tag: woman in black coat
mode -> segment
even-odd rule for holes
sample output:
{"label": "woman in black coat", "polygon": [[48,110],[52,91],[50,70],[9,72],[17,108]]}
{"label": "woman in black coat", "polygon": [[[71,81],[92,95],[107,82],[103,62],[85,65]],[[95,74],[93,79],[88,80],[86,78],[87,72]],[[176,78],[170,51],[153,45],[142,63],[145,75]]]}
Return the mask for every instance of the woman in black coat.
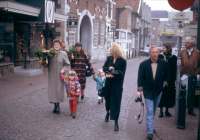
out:
{"label": "woman in black coat", "polygon": [[110,54],[111,56],[108,57],[103,67],[103,70],[105,73],[109,71],[118,70],[120,71],[120,73],[116,75],[106,74],[105,91],[105,104],[107,113],[105,118],[105,122],[108,122],[109,118],[109,115],[111,120],[115,120],[115,125],[114,130],[117,131],[118,131],[119,127],[118,126],[118,118],[119,118],[121,102],[123,89],[123,85],[126,68],[126,59],[123,54],[121,48],[118,43],[113,43],[112,45],[111,43]]}
{"label": "woman in black coat", "polygon": [[168,62],[169,71],[170,75],[170,79],[168,85],[163,89],[163,93],[161,98],[159,106],[160,108],[160,112],[159,116],[160,118],[163,117],[163,107],[166,107],[165,115],[170,117],[171,115],[168,110],[168,108],[172,108],[175,104],[175,82],[176,78],[177,62],[177,57],[175,55],[171,54],[172,50],[170,44],[165,43],[167,44],[163,44],[162,48],[163,54],[160,54],[159,57],[161,59],[163,59]]}

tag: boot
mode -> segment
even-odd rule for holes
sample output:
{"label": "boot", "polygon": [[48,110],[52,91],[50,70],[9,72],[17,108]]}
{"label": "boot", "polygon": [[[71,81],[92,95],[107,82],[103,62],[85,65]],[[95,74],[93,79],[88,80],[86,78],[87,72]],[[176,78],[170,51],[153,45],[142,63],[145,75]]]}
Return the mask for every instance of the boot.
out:
{"label": "boot", "polygon": [[159,117],[158,115],[159,118],[163,117],[163,112],[160,112]]}
{"label": "boot", "polygon": [[115,121],[115,125],[114,130],[117,131],[119,130],[118,123],[118,121]]}
{"label": "boot", "polygon": [[108,122],[109,120],[109,115],[111,114],[107,113],[105,118],[105,122]]}
{"label": "boot", "polygon": [[54,108],[53,113],[56,113],[57,107],[56,103],[54,103]]}

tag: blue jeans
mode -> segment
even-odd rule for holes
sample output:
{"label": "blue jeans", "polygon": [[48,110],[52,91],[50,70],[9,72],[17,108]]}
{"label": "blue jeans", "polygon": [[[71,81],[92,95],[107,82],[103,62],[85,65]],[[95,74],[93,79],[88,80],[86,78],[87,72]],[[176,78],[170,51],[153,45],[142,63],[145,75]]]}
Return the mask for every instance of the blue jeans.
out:
{"label": "blue jeans", "polygon": [[148,134],[153,134],[154,128],[154,118],[156,110],[159,104],[161,97],[162,93],[161,91],[160,95],[153,99],[153,100],[145,98],[145,102],[147,110],[146,117],[147,135]]}

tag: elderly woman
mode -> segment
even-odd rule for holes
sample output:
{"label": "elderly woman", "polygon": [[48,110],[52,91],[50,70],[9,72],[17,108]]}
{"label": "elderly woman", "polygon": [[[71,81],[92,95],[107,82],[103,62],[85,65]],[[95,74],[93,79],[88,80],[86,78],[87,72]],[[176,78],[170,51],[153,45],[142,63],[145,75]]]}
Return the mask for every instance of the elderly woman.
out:
{"label": "elderly woman", "polygon": [[59,114],[60,112],[60,108],[59,104],[60,102],[64,102],[64,85],[61,80],[60,78],[62,74],[68,73],[68,72],[70,69],[70,64],[67,53],[63,51],[60,50],[61,46],[61,41],[58,39],[54,39],[53,41],[53,45],[56,52],[58,52],[58,54],[50,60],[48,68],[48,98],[50,103],[54,103],[54,108],[53,113]]}
{"label": "elderly woman", "polygon": [[78,42],[74,45],[76,46],[77,54],[72,62],[72,66],[71,64],[72,69],[74,69],[78,75],[79,81],[79,82],[81,85],[81,100],[85,99],[84,98],[84,90],[86,86],[86,66],[88,66],[90,70],[94,77],[95,77],[95,73],[91,64],[90,61],[89,57],[88,57],[83,48],[81,43],[79,42]]}
{"label": "elderly woman", "polygon": [[123,89],[123,85],[126,68],[126,59],[123,54],[121,48],[118,43],[113,43],[112,45],[111,43],[110,54],[111,56],[108,57],[104,65],[103,66],[103,71],[106,73],[110,72],[111,71],[116,71],[116,70],[120,71],[119,74],[116,75],[106,74],[105,90],[105,104],[107,113],[105,118],[105,122],[108,122],[109,120],[109,115],[111,120],[115,120],[115,123],[114,130],[117,131],[119,130],[118,123],[118,118],[119,118],[121,102]]}
{"label": "elderly woman", "polygon": [[176,77],[177,61],[177,57],[175,55],[171,54],[172,50],[170,44],[165,43],[167,44],[163,44],[162,48],[163,54],[160,54],[158,57],[158,58],[163,59],[168,62],[169,71],[170,75],[170,79],[168,85],[163,89],[163,93],[161,98],[159,106],[160,108],[160,112],[159,116],[160,118],[163,117],[163,107],[166,107],[165,115],[169,117],[171,116],[171,115],[168,110],[168,109],[173,107],[175,104],[175,83]]}

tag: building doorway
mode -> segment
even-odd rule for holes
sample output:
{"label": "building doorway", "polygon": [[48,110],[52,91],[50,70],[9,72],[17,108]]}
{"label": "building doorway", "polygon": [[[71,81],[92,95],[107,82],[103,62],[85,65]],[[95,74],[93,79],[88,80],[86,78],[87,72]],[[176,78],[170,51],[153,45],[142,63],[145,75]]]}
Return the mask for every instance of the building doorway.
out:
{"label": "building doorway", "polygon": [[80,29],[80,41],[82,45],[83,48],[88,55],[89,56],[91,56],[92,42],[92,28],[91,24],[90,19],[86,14],[82,19]]}

